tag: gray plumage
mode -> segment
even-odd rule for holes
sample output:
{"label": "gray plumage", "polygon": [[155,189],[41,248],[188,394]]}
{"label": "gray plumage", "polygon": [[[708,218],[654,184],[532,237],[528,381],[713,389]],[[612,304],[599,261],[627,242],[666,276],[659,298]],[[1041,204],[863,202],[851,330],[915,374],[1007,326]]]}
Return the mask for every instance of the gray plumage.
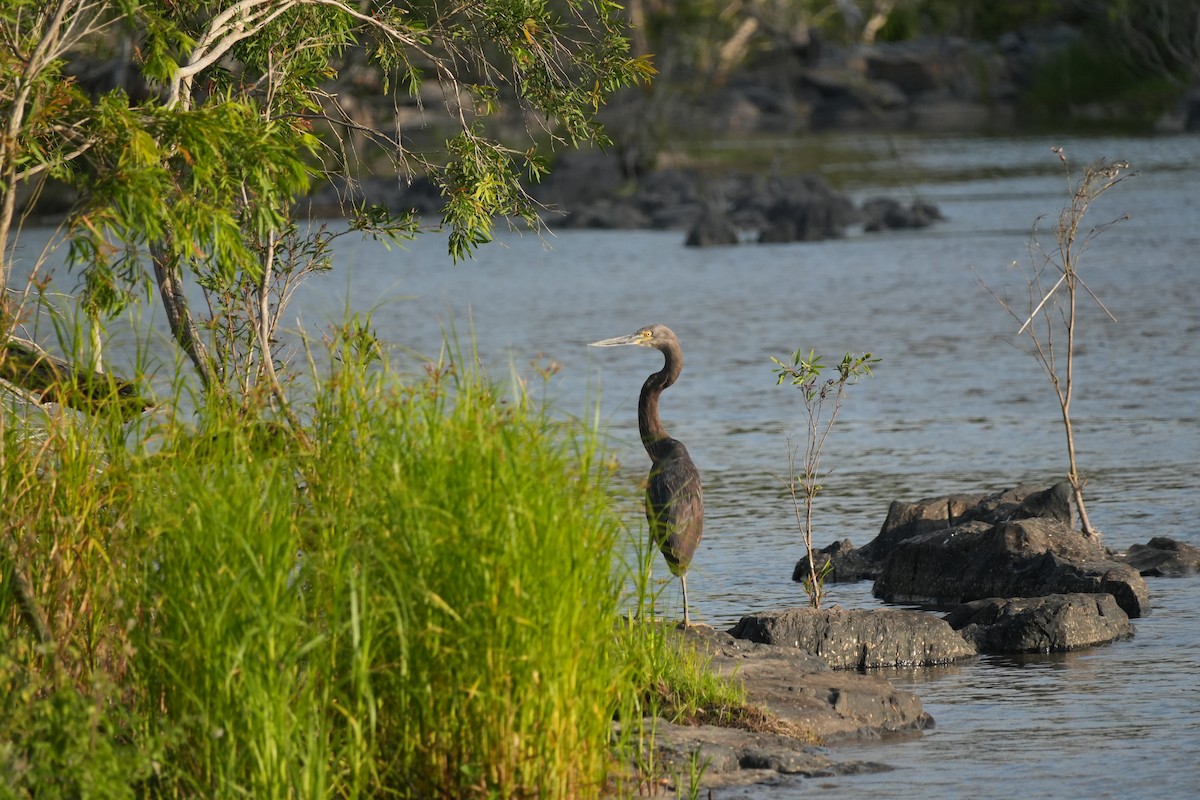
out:
{"label": "gray plumage", "polygon": [[653,542],[662,552],[672,573],[680,578],[683,592],[685,626],[689,626],[686,573],[702,537],[704,509],[700,476],[684,445],[667,434],[659,418],[658,403],[661,393],[675,382],[682,370],[682,354],[678,339],[668,326],[657,324],[640,329],[633,334],[595,342],[591,346],[605,347],[609,346],[636,345],[658,349],[665,356],[663,369],[647,377],[639,396],[638,417],[641,439],[652,462],[646,493],[646,513]]}

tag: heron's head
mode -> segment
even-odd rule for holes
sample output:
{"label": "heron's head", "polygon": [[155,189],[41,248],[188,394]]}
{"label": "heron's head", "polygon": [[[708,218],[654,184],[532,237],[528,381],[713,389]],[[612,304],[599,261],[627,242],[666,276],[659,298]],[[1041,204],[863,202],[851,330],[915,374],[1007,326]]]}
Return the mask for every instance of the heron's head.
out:
{"label": "heron's head", "polygon": [[640,329],[632,334],[612,338],[590,343],[590,346],[603,347],[630,345],[649,347],[661,350],[672,348],[678,350],[679,344],[677,337],[671,329],[661,324],[654,324]]}

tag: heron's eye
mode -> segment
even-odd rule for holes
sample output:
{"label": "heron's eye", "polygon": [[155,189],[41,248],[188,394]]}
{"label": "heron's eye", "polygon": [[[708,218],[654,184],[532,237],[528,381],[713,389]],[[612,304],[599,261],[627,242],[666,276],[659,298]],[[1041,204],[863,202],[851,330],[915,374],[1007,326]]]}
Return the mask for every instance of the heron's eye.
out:
{"label": "heron's eye", "polygon": [[648,339],[652,337],[652,332],[647,329],[640,332],[643,339]]}

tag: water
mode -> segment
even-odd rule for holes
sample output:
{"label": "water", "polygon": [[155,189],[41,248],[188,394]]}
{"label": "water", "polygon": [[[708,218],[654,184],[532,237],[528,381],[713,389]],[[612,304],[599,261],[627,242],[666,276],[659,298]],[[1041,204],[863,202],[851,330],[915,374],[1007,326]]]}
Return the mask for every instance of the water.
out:
{"label": "water", "polygon": [[[1130,161],[1141,174],[1096,202],[1089,223],[1133,215],[1095,241],[1081,265],[1083,278],[1119,321],[1113,324],[1092,303],[1084,304],[1073,413],[1092,520],[1118,549],[1162,534],[1200,545],[1194,489],[1200,482],[1200,407],[1195,364],[1200,356],[1200,280],[1195,272],[1200,243],[1200,138],[1050,140],[900,139],[893,157],[885,141],[865,136],[854,142],[862,166],[852,190],[863,198],[902,175],[949,218],[931,230],[863,235],[825,243],[692,250],[677,232],[565,232],[546,238],[508,232],[467,264],[449,265],[444,242],[434,235],[392,252],[370,242],[342,246],[334,273],[309,282],[296,300],[292,326],[314,334],[349,309],[371,309],[378,334],[424,356],[397,358],[415,370],[423,358],[435,358],[444,329],[477,341],[482,363],[498,379],[515,370],[564,414],[600,413],[621,463],[630,520],[641,518],[636,485],[649,466],[636,436],[636,394],[645,375],[659,368],[662,358],[650,350],[590,350],[585,343],[662,321],[678,332],[686,354],[683,376],[661,399],[666,428],[687,445],[705,480],[707,532],[689,575],[694,618],[721,627],[752,611],[799,605],[804,593],[789,577],[803,550],[778,475],[787,471],[787,436],[801,430],[804,412],[796,389],[775,386],[769,359],[803,346],[836,357],[846,351],[871,351],[883,359],[873,378],[854,387],[823,455],[830,474],[815,517],[817,546],[848,537],[861,547],[876,534],[891,500],[1003,489],[1020,482],[1057,481],[1065,472],[1063,433],[1049,383],[1014,332],[1017,326],[979,283],[1021,300],[1025,283],[1008,265],[1027,262],[1030,227],[1040,215],[1048,231],[1065,199],[1065,179],[1049,147],[1061,143],[1078,167],[1099,156]],[[896,798],[1186,796],[1200,788],[1200,578],[1150,580],[1152,614],[1136,622],[1136,638],[1076,654],[1021,660],[990,658],[943,669],[884,673],[922,698],[938,726],[916,741],[836,748],[834,758],[882,761],[896,771],[718,793],[723,797],[858,797],[867,793]],[[829,601],[851,607],[876,606],[867,584],[833,586]],[[665,590],[668,613],[679,613],[678,588]],[[530,362],[559,369],[544,385]]]}

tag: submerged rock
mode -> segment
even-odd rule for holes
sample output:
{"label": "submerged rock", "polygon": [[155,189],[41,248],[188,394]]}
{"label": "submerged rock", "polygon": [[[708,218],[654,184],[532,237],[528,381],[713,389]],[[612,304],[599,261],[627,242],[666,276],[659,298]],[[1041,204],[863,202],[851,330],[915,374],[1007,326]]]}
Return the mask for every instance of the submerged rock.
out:
{"label": "submerged rock", "polygon": [[905,206],[893,198],[880,197],[867,200],[862,207],[864,230],[868,232],[901,229],[914,229],[927,227],[944,218],[937,206],[931,203],[915,199],[912,204]]}
{"label": "submerged rock", "polygon": [[835,669],[859,669],[944,664],[977,654],[943,619],[922,612],[895,609],[855,610],[797,608],[744,616],[730,632],[736,638],[769,644],[794,647],[820,657]]}
{"label": "submerged rock", "polygon": [[1151,577],[1183,577],[1200,572],[1200,548],[1177,541],[1169,537],[1154,537],[1146,545],[1136,544],[1132,546],[1123,554],[1118,554],[1113,557],[1127,564],[1138,570],[1141,575]]}
{"label": "submerged rock", "polygon": [[1089,594],[1075,593],[1011,599],[991,598],[975,601],[960,606],[945,616],[947,622],[982,653],[1005,654],[1063,652],[1106,643],[1133,635],[1133,627],[1128,616],[1118,605],[1112,595],[1101,593]]}

